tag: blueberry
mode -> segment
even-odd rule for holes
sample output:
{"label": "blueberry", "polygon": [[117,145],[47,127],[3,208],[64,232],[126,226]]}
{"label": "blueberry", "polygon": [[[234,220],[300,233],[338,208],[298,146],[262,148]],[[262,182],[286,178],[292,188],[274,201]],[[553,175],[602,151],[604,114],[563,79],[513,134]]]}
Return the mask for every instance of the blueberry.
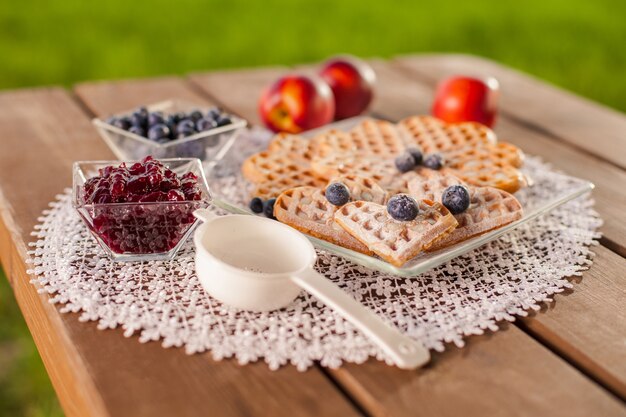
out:
{"label": "blueberry", "polygon": [[215,120],[219,118],[222,113],[223,113],[221,109],[217,107],[215,107],[208,110],[207,113],[206,117]]}
{"label": "blueberry", "polygon": [[260,213],[264,211],[264,204],[262,199],[258,197],[253,197],[249,204],[250,209],[255,213]]}
{"label": "blueberry", "polygon": [[152,140],[156,141],[160,139],[167,139],[169,138],[170,132],[168,126],[164,124],[157,124],[153,126],[148,130],[148,138]]}
{"label": "blueberry", "polygon": [[179,118],[178,118],[177,114],[169,114],[166,118],[165,120],[168,125],[171,124],[175,124],[179,122]]}
{"label": "blueberry", "polygon": [[129,118],[125,117],[121,118],[118,118],[113,121],[113,126],[124,130],[128,130],[131,126],[131,123]]}
{"label": "blueberry", "polygon": [[347,186],[340,182],[334,182],[327,186],[325,192],[325,196],[328,201],[332,204],[336,206],[342,206],[350,201],[350,192]]}
{"label": "blueberry", "polygon": [[135,111],[135,113],[141,114],[143,116],[147,118],[149,113],[147,108],[144,106],[139,106]]}
{"label": "blueberry", "polygon": [[226,116],[219,116],[217,119],[217,126],[219,127],[227,125],[232,123],[232,121],[230,117]]}
{"label": "blueberry", "polygon": [[470,195],[469,191],[466,186],[460,185],[452,185],[444,190],[442,197],[442,204],[453,214],[458,214],[464,211],[469,207],[470,203]]}
{"label": "blueberry", "polygon": [[401,154],[395,158],[395,164],[398,170],[403,173],[413,170],[416,166],[416,162],[413,156],[408,152],[406,152]]}
{"label": "blueberry", "polygon": [[196,127],[197,131],[206,131],[211,129],[217,126],[217,123],[212,119],[206,118],[202,118],[196,122]]}
{"label": "blueberry", "polygon": [[203,118],[203,114],[199,111],[198,110],[194,110],[190,112],[188,118],[195,122]]}
{"label": "blueberry", "polygon": [[130,118],[130,121],[132,125],[143,129],[146,127],[147,123],[147,117],[145,113],[139,110],[138,110],[134,112],[133,113]]}
{"label": "blueberry", "polygon": [[442,168],[444,164],[444,160],[442,155],[438,153],[434,153],[426,156],[423,161],[423,165],[428,168],[435,170],[438,170]]}
{"label": "blueberry", "polygon": [[423,155],[421,149],[417,147],[410,147],[406,149],[407,152],[413,156],[416,165],[420,165],[422,163],[423,159]]}
{"label": "blueberry", "polygon": [[405,194],[399,194],[391,197],[387,204],[387,211],[392,218],[402,221],[409,221],[413,220],[417,217],[419,210],[417,202],[412,198]]}
{"label": "blueberry", "polygon": [[159,124],[164,124],[165,120],[161,112],[151,112],[148,117],[148,122],[149,126],[153,126]]}
{"label": "blueberry", "polygon": [[175,123],[170,123],[169,119],[166,123],[170,131],[170,133],[169,138],[172,140],[177,138],[178,137],[177,124]]}
{"label": "blueberry", "polygon": [[189,119],[185,119],[181,121],[180,121],[177,126],[176,128],[177,132],[179,138],[184,137],[190,136],[196,133],[195,127],[195,123],[191,120]]}
{"label": "blueberry", "polygon": [[264,203],[263,211],[266,217],[270,218],[271,219],[276,219],[274,215],[274,207],[276,200],[276,198],[271,198]]}
{"label": "blueberry", "polygon": [[128,130],[129,133],[131,133],[144,137],[146,136],[145,130],[141,127],[137,126],[131,126]]}

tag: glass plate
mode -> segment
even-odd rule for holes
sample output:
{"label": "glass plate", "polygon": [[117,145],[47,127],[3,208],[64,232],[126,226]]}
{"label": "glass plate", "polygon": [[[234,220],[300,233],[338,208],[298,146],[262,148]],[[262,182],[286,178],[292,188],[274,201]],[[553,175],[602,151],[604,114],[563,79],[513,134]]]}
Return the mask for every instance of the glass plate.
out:
{"label": "glass plate", "polygon": [[[316,247],[345,258],[357,264],[383,272],[401,276],[415,276],[481,246],[575,198],[591,191],[595,187],[591,182],[552,171],[536,158],[528,156],[525,166],[522,170],[533,180],[532,185],[515,193],[524,208],[524,214],[521,219],[495,230],[434,252],[423,252],[399,268],[377,257],[362,254],[311,236],[307,236]],[[246,157],[265,148],[272,134],[265,131],[253,130],[243,133],[229,154],[215,165],[208,175],[208,181],[213,197],[213,204],[231,213],[253,214],[247,207],[252,186],[241,174],[240,166]],[[361,121],[363,117],[359,117],[328,125],[323,128],[307,132],[304,136],[310,137],[329,129],[348,129]]]}

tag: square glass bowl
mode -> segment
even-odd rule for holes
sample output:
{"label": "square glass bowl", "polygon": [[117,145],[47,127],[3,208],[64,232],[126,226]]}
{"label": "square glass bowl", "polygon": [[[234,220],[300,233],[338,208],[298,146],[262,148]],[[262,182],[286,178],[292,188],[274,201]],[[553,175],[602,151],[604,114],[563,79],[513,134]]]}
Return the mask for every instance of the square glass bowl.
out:
{"label": "square glass bowl", "polygon": [[[176,139],[163,143],[158,143],[114,126],[101,119],[97,118],[91,120],[109,147],[120,160],[139,160],[150,154],[157,159],[168,158],[197,158],[203,161],[217,161],[225,154],[232,145],[240,130],[246,127],[247,122],[243,119],[228,114],[232,121],[230,124],[205,131],[180,139]],[[198,110],[205,114],[211,107],[197,105],[189,102],[178,100],[169,100],[146,106],[149,112],[162,112],[165,116],[174,113]],[[130,116],[135,109],[118,113],[112,117]]]}
{"label": "square glass bowl", "polygon": [[[211,196],[200,160],[192,158],[160,159],[160,162],[180,176],[192,171],[198,177],[198,184],[204,199],[191,201],[139,202],[96,204],[85,204],[82,185],[90,178],[99,175],[99,170],[108,166],[117,166],[122,162],[116,161],[93,161],[75,162],[73,168],[73,182],[72,203],[91,233],[110,258],[115,261],[172,260],[199,222],[192,214],[196,209],[209,207]],[[128,167],[137,161],[125,162]]]}

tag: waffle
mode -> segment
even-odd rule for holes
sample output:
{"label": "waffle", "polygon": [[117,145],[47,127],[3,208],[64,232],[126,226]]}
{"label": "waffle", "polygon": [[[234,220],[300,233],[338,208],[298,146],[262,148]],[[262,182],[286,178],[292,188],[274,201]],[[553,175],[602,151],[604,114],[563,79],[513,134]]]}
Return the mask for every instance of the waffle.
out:
{"label": "waffle", "polygon": [[280,175],[276,173],[269,176],[272,178],[256,184],[252,194],[253,197],[259,197],[265,200],[268,199],[278,197],[283,191],[300,186],[310,186],[318,188],[322,188],[326,185],[326,181],[315,176],[313,174],[308,168],[291,172],[288,171]]}
{"label": "waffle", "polygon": [[393,174],[388,181],[384,182],[385,188],[389,195],[402,194],[409,194],[409,184],[411,180],[419,176],[416,171],[410,171],[405,173],[401,173],[397,172],[394,176]]}
{"label": "waffle", "polygon": [[517,199],[512,195],[504,191],[490,187],[472,187],[470,190],[470,207],[462,213],[455,215],[458,225],[451,233],[436,241],[428,250],[434,251],[485,233],[503,226],[521,218],[523,213],[522,207]]}
{"label": "waffle", "polygon": [[488,159],[497,165],[509,165],[518,168],[522,166],[524,157],[523,153],[520,149],[513,145],[505,142],[498,142],[500,143],[475,147],[467,146],[445,152],[445,157],[448,165],[472,159],[479,159],[483,160]]}
{"label": "waffle", "polygon": [[425,168],[420,168],[415,176],[408,181],[408,194],[418,200],[425,199],[438,202],[441,202],[442,195],[445,189],[453,185],[463,185],[463,181],[446,171],[436,171]]}
{"label": "waffle", "polygon": [[281,154],[286,156],[295,161],[305,163],[309,163],[313,156],[313,153],[311,148],[312,142],[308,139],[295,135],[284,133],[278,133],[270,142],[267,150],[273,154]]}
{"label": "waffle", "polygon": [[311,169],[315,176],[328,179],[339,176],[346,175],[355,175],[372,179],[384,188],[393,181],[393,178],[399,174],[393,160],[373,157],[350,157],[343,155],[335,155],[330,157],[318,158],[314,158],[311,164]]}
{"label": "waffle", "polygon": [[369,178],[361,177],[354,175],[346,175],[334,178],[329,181],[329,184],[335,182],[340,182],[347,186],[350,191],[351,201],[369,201],[384,205],[387,199],[387,194],[385,190],[373,180]]}
{"label": "waffle", "polygon": [[396,266],[401,266],[422,251],[428,248],[438,239],[443,237],[457,226],[457,222],[450,212],[442,205],[428,200],[422,200],[418,202],[420,211],[416,219],[406,222],[396,220],[389,216],[385,206],[374,203],[361,201],[347,204],[341,207],[334,215],[335,220],[338,224],[372,251],[388,262]]}
{"label": "waffle", "polygon": [[444,153],[451,150],[462,148],[467,146],[478,147],[491,144],[495,144],[497,140],[493,131],[487,127],[481,124],[472,122],[456,123],[447,123],[439,119],[429,116],[413,116],[403,120],[397,124],[401,134],[411,143],[420,147],[424,153],[432,153],[437,152]]}
{"label": "waffle", "polygon": [[279,195],[274,206],[274,215],[280,221],[302,232],[352,250],[367,254],[373,253],[368,248],[337,225],[333,219],[338,208],[327,201],[323,190],[312,187],[303,186],[290,189]]}
{"label": "waffle", "polygon": [[286,153],[280,152],[263,151],[252,155],[243,162],[241,169],[245,178],[254,183],[261,183],[279,178],[288,177],[292,177],[298,175],[305,175],[306,171],[310,172],[308,164],[289,157]]}
{"label": "waffle", "polygon": [[445,171],[450,173],[458,177],[469,184],[480,187],[494,187],[512,193],[527,185],[527,181],[523,174],[515,167],[506,163],[496,162],[489,156],[482,157],[470,156],[466,158],[459,158],[455,160],[447,162]]}
{"label": "waffle", "polygon": [[367,119],[356,126],[348,132],[333,130],[320,135],[313,139],[313,148],[316,156],[325,157],[338,155],[361,156],[374,156],[380,158],[392,158],[403,152],[405,148],[405,141],[401,138],[398,130],[394,124],[380,120]]}

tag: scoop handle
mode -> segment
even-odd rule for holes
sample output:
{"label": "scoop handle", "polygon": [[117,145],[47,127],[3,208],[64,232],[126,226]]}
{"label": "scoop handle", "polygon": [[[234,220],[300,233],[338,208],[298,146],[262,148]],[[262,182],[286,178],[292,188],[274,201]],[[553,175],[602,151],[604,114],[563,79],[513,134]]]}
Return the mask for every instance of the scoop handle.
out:
{"label": "scoop handle", "polygon": [[310,268],[299,273],[290,278],[302,288],[336,311],[355,326],[367,336],[387,354],[400,369],[416,369],[429,361],[430,357],[429,351],[419,343],[403,335],[396,329],[388,325],[376,315],[319,273]]}

